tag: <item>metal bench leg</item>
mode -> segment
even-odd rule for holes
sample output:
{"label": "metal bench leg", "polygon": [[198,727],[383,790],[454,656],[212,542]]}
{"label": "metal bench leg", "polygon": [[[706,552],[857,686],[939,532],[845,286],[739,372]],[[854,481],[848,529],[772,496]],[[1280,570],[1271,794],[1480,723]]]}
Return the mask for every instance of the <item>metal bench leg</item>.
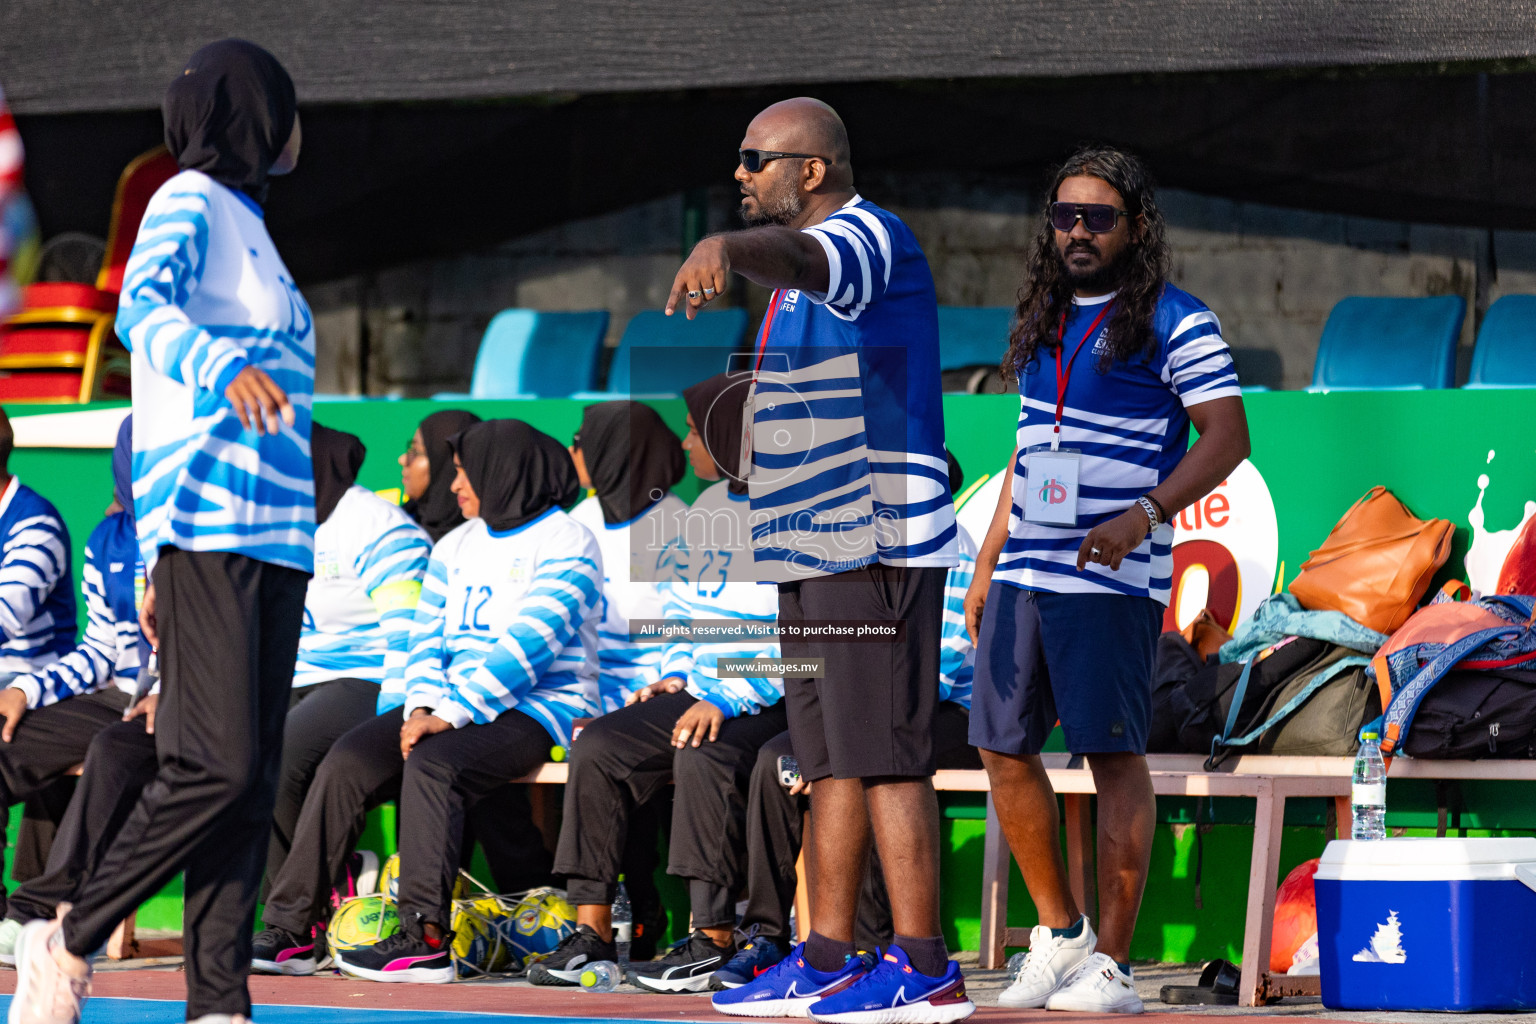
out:
{"label": "metal bench leg", "polygon": [[1284,792],[1278,792],[1272,779],[1260,779],[1258,788],[1239,991],[1240,1006],[1262,1006],[1270,953],[1285,801]]}
{"label": "metal bench leg", "polygon": [[1096,833],[1091,811],[1091,797],[1086,794],[1064,794],[1063,799],[1064,805],[1069,889],[1080,911],[1092,923],[1097,924],[1096,887]]}
{"label": "metal bench leg", "polygon": [[1011,854],[997,817],[991,793],[987,796],[980,913],[979,967],[993,969],[1003,966],[1007,925],[1007,908]]}

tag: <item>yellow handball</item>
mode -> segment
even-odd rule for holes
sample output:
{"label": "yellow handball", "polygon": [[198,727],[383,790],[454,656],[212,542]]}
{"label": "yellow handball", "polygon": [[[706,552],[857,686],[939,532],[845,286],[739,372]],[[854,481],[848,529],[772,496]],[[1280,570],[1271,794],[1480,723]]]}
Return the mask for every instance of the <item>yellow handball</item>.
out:
{"label": "yellow handball", "polygon": [[399,931],[400,923],[396,905],[393,901],[378,893],[346,900],[335,911],[326,932],[327,944],[333,958],[340,952],[372,945]]}

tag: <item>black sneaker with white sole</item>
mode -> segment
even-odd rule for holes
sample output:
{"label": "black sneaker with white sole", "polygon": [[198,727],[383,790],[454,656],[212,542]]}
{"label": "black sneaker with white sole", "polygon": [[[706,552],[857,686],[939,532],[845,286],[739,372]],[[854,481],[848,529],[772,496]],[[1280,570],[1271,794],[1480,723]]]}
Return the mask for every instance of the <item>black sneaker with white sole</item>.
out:
{"label": "black sneaker with white sole", "polygon": [[295,976],[312,976],[321,966],[319,962],[321,956],[329,959],[322,944],[318,949],[313,935],[301,937],[277,928],[267,928],[253,937],[251,970],[259,973]]}
{"label": "black sneaker with white sole", "polygon": [[632,964],[626,979],[633,985],[653,992],[702,992],[708,990],[711,975],[729,962],[736,952],[735,941],[724,947],[719,946],[703,932],[695,930],[686,940],[675,945],[658,960]]}
{"label": "black sneaker with white sole", "polygon": [[456,970],[453,960],[453,932],[443,934],[435,944],[402,930],[376,943],[339,952],[336,958],[336,968],[345,976],[385,983],[415,983],[446,984],[455,980]]}
{"label": "black sneaker with white sole", "polygon": [[535,985],[579,985],[582,968],[591,963],[601,961],[617,961],[615,943],[603,940],[589,925],[580,925],[558,944],[555,949],[530,966],[527,973],[528,981]]}

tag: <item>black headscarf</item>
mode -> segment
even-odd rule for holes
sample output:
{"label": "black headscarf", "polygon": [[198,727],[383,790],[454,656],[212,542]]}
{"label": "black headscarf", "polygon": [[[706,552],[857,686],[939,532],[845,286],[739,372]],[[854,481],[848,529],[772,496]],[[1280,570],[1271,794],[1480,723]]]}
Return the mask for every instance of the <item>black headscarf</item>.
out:
{"label": "black headscarf", "polygon": [[473,413],[462,410],[446,410],[429,414],[418,426],[429,463],[429,483],[422,498],[406,501],[403,510],[420,524],[434,543],[465,521],[451,488],[455,473],[450,438],[482,420]]}
{"label": "black headscarf", "polygon": [[687,466],[680,439],[653,408],[636,401],[622,400],[590,405],[584,410],[579,439],[579,447],[607,525],[626,523],[652,506],[682,479]]}
{"label": "black headscarf", "polygon": [[291,77],[273,55],[253,43],[233,38],[206,45],[195,53],[167,91],[162,105],[166,145],[182,170],[198,170],[231,189],[240,190],[259,203],[265,202],[269,170],[288,142],[296,119],[296,96]]}
{"label": "black headscarf", "polygon": [[132,413],[121,422],[112,456],[111,464],[114,486],[114,496],[129,518],[130,523],[135,522],[135,508],[133,492],[132,453]]}
{"label": "black headscarf", "polygon": [[495,419],[473,425],[448,441],[464,467],[469,482],[480,502],[480,517],[492,530],[505,531],[526,524],[553,507],[571,505],[580,495],[579,478],[569,453],[558,441],[519,419]]}
{"label": "black headscarf", "polygon": [[355,482],[366,455],[366,449],[360,439],[351,434],[312,423],[311,443],[315,491],[315,512],[317,525],[326,522],[345,493]]}
{"label": "black headscarf", "polygon": [[687,409],[712,459],[728,483],[729,490],[736,494],[747,494],[747,484],[740,474],[740,460],[744,407],[751,380],[750,376],[743,374],[732,376],[721,373],[683,390],[683,396]]}

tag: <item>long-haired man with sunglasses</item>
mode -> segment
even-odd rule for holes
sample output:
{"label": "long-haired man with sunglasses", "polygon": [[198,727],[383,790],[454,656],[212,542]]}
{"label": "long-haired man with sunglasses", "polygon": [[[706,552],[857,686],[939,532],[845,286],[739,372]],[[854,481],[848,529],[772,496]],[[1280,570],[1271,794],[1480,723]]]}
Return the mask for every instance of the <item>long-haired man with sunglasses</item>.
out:
{"label": "long-haired man with sunglasses", "polygon": [[[969,739],[982,753],[1001,826],[1039,912],[1028,955],[999,1000],[1006,1006],[1101,1012],[1141,1012],[1129,965],[1130,944],[1148,870],[1156,807],[1145,757],[1154,649],[1172,584],[1172,516],[1219,484],[1249,453],[1249,439],[1238,383],[1216,316],[1199,300],[1168,283],[1169,254],[1162,218],[1147,173],[1135,157],[1112,149],[1090,148],[1076,152],[1056,174],[1030,255],[1002,372],[1018,384],[1022,400],[1014,453],[966,600],[966,618],[978,651]],[[1087,757],[1098,795],[1099,929],[1097,936],[1070,893],[1059,847],[1058,806],[1037,754],[1059,717],[1070,751]],[[1191,422],[1200,438],[1189,446]]]}
{"label": "long-haired man with sunglasses", "polygon": [[[932,781],[945,577],[958,560],[957,534],[947,474],[939,378],[936,296],[926,259],[907,225],[856,194],[845,126],[826,104],[803,97],[767,107],[746,128],[736,173],[749,230],[708,237],[694,249],[676,276],[667,312],[684,305],[689,316],[724,292],[730,271],[775,289],[753,356],[742,446],[758,579],[779,583],[779,628],[837,620],[900,624],[895,638],[869,644],[779,636],[785,660],[821,660],[821,674],[785,672],[784,687],[790,738],[803,780],[811,783],[813,930],[805,943],[750,983],[714,996],[717,1011],[746,1016],[806,1016],[842,1024],[947,1024],[975,1011],[940,933],[938,910],[938,812]],[[872,962],[853,947],[855,910],[872,840],[878,844],[891,898],[895,942]]]}

